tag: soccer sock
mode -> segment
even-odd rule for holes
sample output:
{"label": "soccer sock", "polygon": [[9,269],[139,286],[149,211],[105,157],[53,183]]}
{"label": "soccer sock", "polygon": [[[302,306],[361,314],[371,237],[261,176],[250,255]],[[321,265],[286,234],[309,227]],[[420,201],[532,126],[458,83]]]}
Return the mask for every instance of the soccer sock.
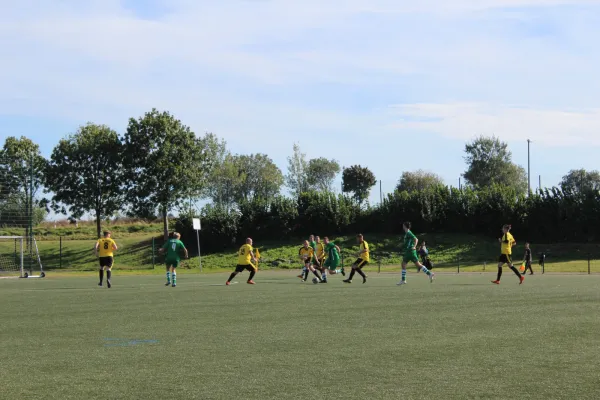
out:
{"label": "soccer sock", "polygon": [[232,274],[231,272],[230,278],[229,276],[228,282],[231,282],[234,277],[235,277],[237,273],[233,272]]}
{"label": "soccer sock", "polygon": [[321,280],[321,276],[319,275],[319,271],[317,271],[316,268],[313,272],[316,277],[320,280]]}
{"label": "soccer sock", "polygon": [[423,267],[421,268],[424,273],[428,275],[431,275],[431,273],[425,266],[421,266]]}
{"label": "soccer sock", "polygon": [[167,271],[166,273],[167,283],[170,283],[171,279],[170,271]]}
{"label": "soccer sock", "polygon": [[111,270],[107,270],[106,272],[107,278],[107,282],[109,282],[110,284],[111,276]]}
{"label": "soccer sock", "polygon": [[256,273],[256,271],[252,270],[254,271],[251,271],[249,276],[248,281],[251,281],[255,275]]}
{"label": "soccer sock", "polygon": [[502,267],[498,267],[497,280],[498,281],[500,281],[502,274]]}
{"label": "soccer sock", "polygon": [[102,283],[103,281],[104,274],[104,270],[101,269],[99,272],[99,282]]}
{"label": "soccer sock", "polygon": [[405,282],[406,282],[406,269],[402,269],[401,276],[401,280]]}
{"label": "soccer sock", "polygon": [[341,269],[336,269],[335,272],[335,274],[340,274],[341,273]]}
{"label": "soccer sock", "polygon": [[303,274],[303,280],[306,280],[308,277],[309,272],[308,268],[305,268]]}
{"label": "soccer sock", "polygon": [[322,280],[327,280],[327,274],[325,269],[322,273]]}
{"label": "soccer sock", "polygon": [[175,284],[176,284],[176,273],[174,270],[172,273],[172,283]]}
{"label": "soccer sock", "polygon": [[362,279],[366,279],[366,275],[364,273],[361,269],[357,269],[356,272],[364,278]]}
{"label": "soccer sock", "polygon": [[348,280],[352,280],[354,275],[355,275],[356,271],[354,268],[353,268],[350,273]]}
{"label": "soccer sock", "polygon": [[510,269],[519,277],[521,277],[521,275],[519,271],[513,266],[511,264]]}

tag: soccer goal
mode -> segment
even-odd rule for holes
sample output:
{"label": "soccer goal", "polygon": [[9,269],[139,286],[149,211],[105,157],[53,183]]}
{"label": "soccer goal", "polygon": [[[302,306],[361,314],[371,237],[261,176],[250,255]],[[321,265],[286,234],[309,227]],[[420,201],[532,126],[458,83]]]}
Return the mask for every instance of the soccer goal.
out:
{"label": "soccer goal", "polygon": [[37,244],[35,238],[29,238],[22,236],[0,236],[0,277],[42,278],[45,277],[41,261]]}

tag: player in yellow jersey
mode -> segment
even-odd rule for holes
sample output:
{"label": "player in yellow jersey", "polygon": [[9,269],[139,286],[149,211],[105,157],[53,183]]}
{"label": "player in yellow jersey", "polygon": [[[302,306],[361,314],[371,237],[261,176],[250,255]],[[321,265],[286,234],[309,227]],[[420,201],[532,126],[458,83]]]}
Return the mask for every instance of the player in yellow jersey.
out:
{"label": "player in yellow jersey", "polygon": [[516,242],[510,231],[512,227],[511,225],[504,225],[502,229],[503,234],[499,241],[501,245],[501,254],[499,258],[498,264],[498,268],[497,279],[491,282],[495,284],[500,284],[500,280],[502,275],[502,268],[506,263],[512,271],[517,275],[521,285],[525,279],[520,273],[514,266],[512,262],[512,247],[516,245]]}
{"label": "player in yellow jersey", "polygon": [[232,280],[237,274],[246,270],[250,271],[250,275],[247,282],[249,284],[255,284],[252,278],[256,275],[257,269],[256,264],[257,260],[254,254],[252,244],[253,246],[253,241],[251,238],[247,238],[245,244],[241,246],[238,252],[238,256],[237,265],[235,270],[230,276],[225,285],[229,285]]}
{"label": "player in yellow jersey", "polygon": [[315,257],[315,253],[308,240],[305,240],[302,247],[300,248],[298,253],[299,257],[303,262],[305,268],[304,273],[302,280],[303,282],[307,279],[309,271],[313,273],[317,278],[319,282],[323,282],[319,273],[313,264],[313,260]]}
{"label": "player in yellow jersey", "polygon": [[367,282],[367,277],[361,269],[370,262],[370,252],[368,242],[364,240],[363,234],[357,234],[357,240],[359,244],[359,253],[357,259],[352,266],[352,269],[349,278],[343,281],[345,283],[352,283],[353,276],[357,273],[362,276],[363,280],[363,284]]}
{"label": "player in yellow jersey", "polygon": [[111,271],[114,261],[114,251],[118,250],[118,246],[111,237],[111,231],[103,231],[103,238],[98,240],[95,246],[95,254],[98,258],[100,267],[99,272],[99,282],[98,286],[103,286],[104,271],[106,270],[107,283],[107,287],[111,289]]}

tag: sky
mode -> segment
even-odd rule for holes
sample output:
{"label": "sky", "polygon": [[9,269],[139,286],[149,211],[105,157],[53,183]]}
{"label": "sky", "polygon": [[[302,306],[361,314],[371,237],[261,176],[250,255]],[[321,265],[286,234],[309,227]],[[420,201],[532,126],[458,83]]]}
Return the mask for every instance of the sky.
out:
{"label": "sky", "polygon": [[[324,157],[336,159],[343,167],[358,164],[369,167],[381,182],[384,194],[392,191],[403,171],[421,169],[438,173],[448,185],[456,186],[465,169],[464,144],[478,135],[495,135],[508,143],[515,162],[527,168],[527,139],[531,139],[531,187],[536,188],[541,174],[543,186],[555,186],[570,169],[600,169],[596,158],[600,149],[600,51],[600,0],[301,0],[20,0],[0,0],[0,142],[7,136],[26,136],[39,143],[46,157],[58,141],[87,122],[106,124],[122,134],[130,117],[138,118],[154,107],[171,112],[199,135],[209,131],[226,140],[232,153],[267,153],[285,173],[294,142],[311,158]],[[380,192],[373,190],[372,203],[378,202]]]}

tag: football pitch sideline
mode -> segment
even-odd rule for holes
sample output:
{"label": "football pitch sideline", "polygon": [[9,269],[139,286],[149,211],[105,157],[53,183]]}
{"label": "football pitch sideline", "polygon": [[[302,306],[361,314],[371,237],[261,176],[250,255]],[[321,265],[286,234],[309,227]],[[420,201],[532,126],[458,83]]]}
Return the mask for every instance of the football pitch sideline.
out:
{"label": "football pitch sideline", "polygon": [[400,274],[370,274],[367,285],[359,279],[346,286],[337,275],[327,284],[300,283],[293,272],[258,272],[255,286],[245,284],[247,273],[238,275],[231,286],[223,285],[228,274],[178,274],[178,287],[164,287],[164,276],[121,276],[114,270],[111,289],[97,287],[97,275],[82,277],[49,277],[45,279],[0,279],[0,399],[439,399],[600,399],[600,276],[559,275],[529,276],[521,287],[507,270],[499,287],[490,283],[495,274],[438,274],[433,285],[421,274],[410,273],[406,287],[395,286]]}

